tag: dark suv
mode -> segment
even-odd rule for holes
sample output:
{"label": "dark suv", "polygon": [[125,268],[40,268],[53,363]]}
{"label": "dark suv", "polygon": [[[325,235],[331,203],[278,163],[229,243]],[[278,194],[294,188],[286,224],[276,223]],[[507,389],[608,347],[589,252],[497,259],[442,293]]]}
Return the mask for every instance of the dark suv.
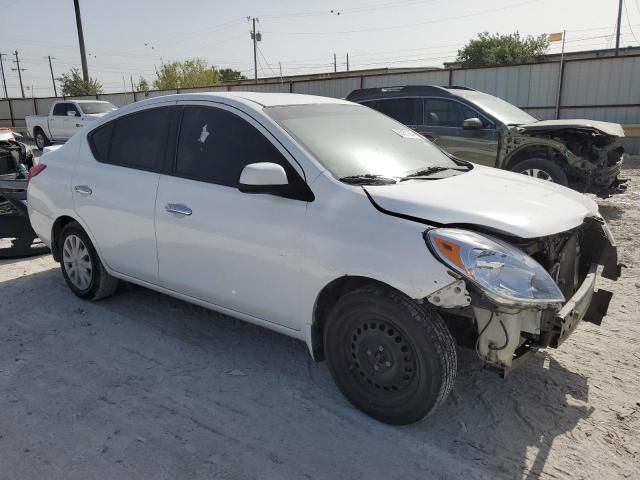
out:
{"label": "dark suv", "polygon": [[353,90],[347,99],[370,107],[398,120],[434,142],[444,150],[459,158],[481,164],[514,171],[575,188],[579,190],[599,193],[620,187],[622,182],[618,179],[625,153],[620,143],[625,133],[619,124],[587,120],[554,120],[540,121],[513,105],[497,97],[465,87],[413,86],[400,86]]}

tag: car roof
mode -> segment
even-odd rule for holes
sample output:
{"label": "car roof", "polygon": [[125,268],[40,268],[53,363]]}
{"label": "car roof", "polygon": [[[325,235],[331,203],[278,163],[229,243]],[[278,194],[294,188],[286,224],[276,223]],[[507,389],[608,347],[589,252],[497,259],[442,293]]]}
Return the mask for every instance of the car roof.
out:
{"label": "car roof", "polygon": [[449,86],[423,85],[407,85],[403,86],[395,86],[371,88],[359,89],[353,91],[347,96],[347,100],[358,102],[383,98],[388,98],[414,96],[430,96],[434,95],[441,96],[461,96],[466,92],[473,92],[474,90],[468,87],[460,86]]}
{"label": "car roof", "polygon": [[[173,94],[164,96],[160,96],[142,101],[147,104],[157,101],[163,102],[170,101],[185,101],[189,100],[196,101],[229,100],[240,101],[241,103],[257,105],[262,107],[317,104],[353,104],[351,102],[339,99],[313,95],[286,93],[274,93],[237,91],[239,92],[202,92]],[[135,102],[139,104],[143,102]]]}

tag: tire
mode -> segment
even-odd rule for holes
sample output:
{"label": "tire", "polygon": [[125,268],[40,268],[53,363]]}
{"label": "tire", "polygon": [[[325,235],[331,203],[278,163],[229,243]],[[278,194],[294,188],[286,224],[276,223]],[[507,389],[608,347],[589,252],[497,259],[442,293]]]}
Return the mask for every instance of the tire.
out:
{"label": "tire", "polygon": [[444,322],[435,310],[426,305],[420,305],[390,288],[372,286],[358,289],[341,297],[331,311],[324,332],[324,347],[330,371],[339,389],[350,402],[369,416],[388,424],[403,425],[418,421],[433,412],[447,397],[453,386],[456,374],[457,360],[455,343]]}
{"label": "tire", "polygon": [[67,285],[78,297],[93,301],[108,297],[116,291],[119,281],[107,273],[94,248],[87,234],[77,222],[70,222],[62,229],[57,243],[60,249],[60,260],[62,272]]}
{"label": "tire", "polygon": [[37,148],[41,151],[43,151],[45,147],[51,144],[49,140],[46,136],[42,130],[42,129],[39,128],[35,130],[34,134],[34,138],[36,145]]}
{"label": "tire", "polygon": [[531,158],[518,163],[511,169],[512,171],[555,183],[564,186],[568,186],[568,181],[566,173],[563,171],[562,167],[550,160],[543,158]]}

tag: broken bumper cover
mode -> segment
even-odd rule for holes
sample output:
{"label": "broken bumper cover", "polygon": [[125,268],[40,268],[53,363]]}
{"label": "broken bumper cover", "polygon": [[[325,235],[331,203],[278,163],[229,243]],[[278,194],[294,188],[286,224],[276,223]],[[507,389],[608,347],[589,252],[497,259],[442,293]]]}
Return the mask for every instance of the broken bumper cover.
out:
{"label": "broken bumper cover", "polygon": [[556,348],[570,336],[582,320],[599,325],[601,324],[602,318],[606,315],[612,294],[605,290],[596,290],[597,264],[593,264],[581,285],[575,293],[555,316],[554,321],[554,333],[550,346]]}
{"label": "broken bumper cover", "polygon": [[592,173],[591,187],[589,190],[593,193],[597,193],[623,191],[626,189],[626,179],[621,179],[620,175],[626,155],[622,154],[620,157],[619,161],[612,165],[607,165],[597,169]]}

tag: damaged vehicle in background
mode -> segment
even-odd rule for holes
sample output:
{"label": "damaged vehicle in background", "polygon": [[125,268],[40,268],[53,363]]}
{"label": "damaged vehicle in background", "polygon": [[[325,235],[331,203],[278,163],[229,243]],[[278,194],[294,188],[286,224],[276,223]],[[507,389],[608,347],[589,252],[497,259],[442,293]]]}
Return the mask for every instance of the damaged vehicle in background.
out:
{"label": "damaged vehicle in background", "polygon": [[48,252],[47,248],[39,241],[29,222],[26,205],[26,189],[29,169],[37,163],[30,146],[24,143],[21,135],[8,128],[0,128],[0,258],[14,258],[24,256],[36,255]]}
{"label": "damaged vehicle in background", "polygon": [[624,158],[624,149],[620,144],[625,132],[620,124],[599,121],[566,119],[540,121],[513,105],[497,97],[465,87],[411,86],[356,89],[346,99],[368,106],[386,114],[410,127],[456,157],[476,163],[524,174],[570,187],[579,191],[603,194],[625,189],[625,181],[619,178]]}
{"label": "damaged vehicle in background", "polygon": [[51,250],[70,289],[81,298],[95,301],[115,293],[120,280],[129,281],[305,341],[314,359],[326,361],[339,388],[354,405],[380,421],[403,425],[417,421],[441,405],[453,387],[456,372],[456,342],[476,350],[481,360],[505,374],[524,353],[543,347],[558,347],[583,320],[600,324],[612,294],[596,287],[598,264],[606,278],[617,279],[619,272],[615,242],[594,201],[562,186],[452,158],[411,129],[371,109],[348,101],[305,95],[237,92],[170,95],[132,104],[82,130],[65,145],[47,155],[28,183],[28,207],[32,226]]}

